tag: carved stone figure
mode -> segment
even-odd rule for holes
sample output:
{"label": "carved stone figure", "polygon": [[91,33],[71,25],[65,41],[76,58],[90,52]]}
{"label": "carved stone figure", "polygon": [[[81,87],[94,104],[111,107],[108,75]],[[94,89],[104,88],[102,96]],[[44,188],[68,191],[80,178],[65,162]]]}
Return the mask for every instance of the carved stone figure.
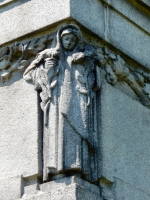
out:
{"label": "carved stone figure", "polygon": [[94,182],[99,179],[99,158],[97,154],[99,145],[97,125],[97,114],[96,91],[100,86],[100,75],[98,80],[97,77],[100,72],[100,68],[97,66],[98,58],[95,49],[89,45],[85,45],[82,41],[82,36],[80,30],[74,25],[68,25],[60,28],[58,31],[53,43],[54,46],[39,53],[24,73],[24,79],[33,82],[36,90],[40,90],[41,101],[41,107],[44,113],[43,147],[44,165],[43,175],[45,181],[58,174],[74,174],[78,173],[87,180]]}

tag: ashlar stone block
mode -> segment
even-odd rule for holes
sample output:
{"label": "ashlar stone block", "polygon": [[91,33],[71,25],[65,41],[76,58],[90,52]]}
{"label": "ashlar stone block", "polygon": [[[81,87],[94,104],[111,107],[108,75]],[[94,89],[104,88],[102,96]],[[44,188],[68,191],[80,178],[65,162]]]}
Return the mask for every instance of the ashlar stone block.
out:
{"label": "ashlar stone block", "polygon": [[19,198],[21,198],[22,194],[22,177],[21,175],[19,176],[19,175],[14,177],[10,177],[6,179],[1,179],[0,182],[0,200],[13,200]]}
{"label": "ashlar stone block", "polygon": [[0,92],[0,125],[1,129],[0,140],[0,159],[1,163],[0,170],[1,178],[5,179],[8,177],[14,177],[21,174],[25,177],[32,176],[40,173],[40,168],[41,164],[40,161],[40,154],[41,156],[40,149],[41,143],[39,135],[40,131],[39,121],[38,116],[38,109],[37,100],[38,102],[37,94],[32,85],[27,84],[22,78],[22,72],[16,72],[12,78],[6,82],[1,85]]}
{"label": "ashlar stone block", "polygon": [[48,200],[46,199],[55,200],[88,200],[86,199],[93,200],[101,200],[100,195],[100,189],[99,187],[89,183],[77,177],[73,176],[74,177],[69,177],[61,178],[55,181],[53,181],[46,183],[40,185],[40,189],[38,194],[37,195],[29,196],[24,196],[23,199],[30,200]]}
{"label": "ashlar stone block", "polygon": [[114,199],[117,200],[123,199],[126,200],[132,199],[137,200],[142,200],[140,199],[149,200],[150,198],[150,194],[147,193],[138,188],[137,188],[133,185],[127,183],[119,179],[115,178],[114,187],[114,195],[115,193]]}
{"label": "ashlar stone block", "polygon": [[145,192],[150,193],[149,182],[150,176],[149,172],[150,168],[150,159],[149,161],[150,153],[150,147],[149,143],[150,139],[149,129],[150,121],[150,110],[142,105],[138,102],[132,99],[122,92],[121,92],[105,82],[102,87],[101,94],[101,139],[102,149],[101,147],[102,155],[102,176],[114,183],[114,176],[124,181]]}
{"label": "ashlar stone block", "polygon": [[140,30],[139,29],[138,27],[134,25],[125,18],[118,14],[113,10],[110,9],[109,15],[110,17],[110,24],[109,28],[110,32],[110,43],[114,45],[115,47],[119,49],[134,60],[135,60],[144,66],[148,68],[150,68],[149,59],[149,48],[150,44],[149,35],[148,35],[144,32]]}

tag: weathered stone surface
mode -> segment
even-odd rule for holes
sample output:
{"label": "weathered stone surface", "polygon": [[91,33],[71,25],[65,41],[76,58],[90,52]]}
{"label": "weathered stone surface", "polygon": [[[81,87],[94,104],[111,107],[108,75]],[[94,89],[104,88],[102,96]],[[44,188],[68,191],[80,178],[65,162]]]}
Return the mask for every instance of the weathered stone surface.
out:
{"label": "weathered stone surface", "polygon": [[[85,190],[87,189],[80,187],[82,186],[77,186],[76,189],[76,193],[77,197],[76,195],[76,200],[85,200],[89,199],[94,200],[102,200],[102,197],[101,199],[100,194],[98,195],[93,193],[88,190]],[[91,189],[92,191],[92,187],[91,185]]]}
{"label": "weathered stone surface", "polygon": [[0,159],[1,163],[0,170],[1,178],[6,178],[10,176],[15,176],[21,174],[25,177],[27,176],[31,176],[36,174],[40,174],[41,159],[40,156],[41,155],[40,150],[41,145],[40,136],[40,125],[38,117],[37,93],[34,90],[33,86],[26,83],[22,78],[22,72],[17,72],[8,82],[1,85],[0,92],[0,127],[1,131],[0,138]]}
{"label": "weathered stone surface", "polygon": [[149,194],[144,191],[143,191],[139,188],[135,187],[135,186],[128,183],[115,177],[114,178],[114,182],[110,185],[101,185],[101,193],[103,198],[109,200],[122,200],[120,199],[127,200],[131,199],[138,200],[142,200],[140,199],[149,200],[150,198],[150,194]]}
{"label": "weathered stone surface", "polygon": [[41,102],[40,104],[43,111],[44,118],[43,121],[43,156],[44,154],[43,163],[43,180],[49,180],[49,176],[53,176],[59,173],[69,173],[77,174],[79,172],[89,180],[93,182],[99,180],[99,163],[97,162],[99,142],[98,142],[97,119],[96,107],[97,109],[96,98],[97,96],[95,91],[100,88],[99,83],[102,77],[98,77],[100,69],[97,65],[100,64],[100,59],[97,54],[95,49],[90,45],[83,45],[82,35],[79,29],[76,25],[70,24],[60,27],[54,39],[55,43],[53,47],[44,50],[37,54],[36,58],[31,63],[26,70],[24,74],[24,78],[26,81],[30,81],[34,83],[35,89],[40,91]]}
{"label": "weathered stone surface", "polygon": [[39,189],[39,184],[31,184],[33,185],[25,186],[24,189],[24,196],[27,195],[34,195],[39,193],[40,187]]}
{"label": "weathered stone surface", "polygon": [[149,0],[130,0],[130,1],[139,11],[143,12],[147,15],[150,16],[150,4]]}
{"label": "weathered stone surface", "polygon": [[23,196],[24,197],[19,200],[23,200],[21,199],[30,200],[51,200],[51,193],[40,193],[36,195],[31,195],[25,196],[27,195]]}
{"label": "weathered stone surface", "polygon": [[[111,2],[111,6],[112,6],[117,10],[128,18],[134,23],[139,26],[143,29],[148,32],[150,32],[150,26],[148,26],[149,22],[149,16],[145,15],[145,13],[141,12],[136,7],[131,4],[132,0],[122,0],[124,1],[116,0],[112,0]],[[148,0],[147,0],[148,2],[150,1]]]}
{"label": "weathered stone surface", "polygon": [[[15,53],[12,53],[11,43],[0,52],[0,80],[0,104],[0,150],[1,172],[0,189],[0,200],[7,200],[20,199],[24,189],[23,199],[38,200],[60,200],[65,199],[100,200],[99,188],[77,177],[68,177],[38,185],[38,178],[42,173],[42,150],[47,156],[46,170],[47,175],[46,180],[52,180],[56,178],[58,172],[68,175],[73,168],[79,172],[71,171],[71,174],[85,172],[81,175],[88,180],[95,177],[96,167],[100,162],[98,177],[96,174],[96,181],[102,174],[101,178],[109,188],[102,189],[102,195],[104,199],[127,199],[146,200],[150,199],[149,179],[150,161],[149,133],[150,119],[149,103],[150,99],[145,91],[150,91],[150,77],[148,71],[144,71],[145,67],[150,69],[149,56],[150,50],[149,31],[150,33],[149,17],[144,14],[144,10],[137,9],[130,2],[137,2],[140,6],[144,5],[146,10],[149,5],[149,0],[121,0],[65,0],[31,0],[13,0],[0,0],[0,25],[1,29],[0,36],[0,46],[13,40],[18,43],[13,46]],[[99,77],[103,77],[104,81],[101,92],[94,90],[93,85],[93,77],[97,76],[96,68],[92,69],[92,65],[99,64],[98,60],[83,64],[83,51],[78,55],[75,55],[75,64],[68,67],[67,72],[77,66],[84,67],[90,66],[92,74],[89,79],[92,84],[87,90],[80,90],[76,97],[71,99],[68,104],[63,102],[63,98],[56,103],[59,108],[59,115],[63,114],[60,106],[65,105],[66,116],[70,110],[71,120],[54,119],[58,113],[56,109],[51,109],[47,116],[45,106],[41,106],[46,114],[44,120],[39,112],[39,99],[32,85],[26,84],[22,78],[23,68],[28,67],[36,55],[44,49],[50,48],[50,40],[44,44],[42,36],[51,37],[50,32],[54,32],[62,23],[67,24],[71,22],[76,23],[81,27],[85,26],[86,34],[93,32],[83,45],[96,43],[97,39],[101,46],[100,51],[101,60],[99,68],[101,73]],[[69,53],[65,51],[65,56],[60,55],[60,60],[55,58],[51,60],[52,53],[43,61],[43,65],[47,65],[49,68],[54,67],[58,60],[63,62],[59,64],[66,67],[71,61],[71,54],[73,50],[74,44]],[[50,85],[45,84],[41,90],[42,103],[51,100],[51,90],[58,86],[49,78]],[[94,133],[98,139],[94,141],[90,134],[85,138],[82,130],[78,136],[74,127],[81,128],[83,124],[92,127],[92,137]],[[41,128],[46,129],[46,118],[49,114],[52,120],[47,132],[43,132],[50,136],[51,140],[42,140]],[[30,54],[26,53],[26,60],[16,60],[24,54],[21,47],[26,47],[25,39],[28,40]],[[92,99],[92,93],[96,94],[92,109],[88,109],[85,103],[87,99]],[[68,85],[75,86],[76,79],[61,81],[62,86],[70,81]],[[68,88],[58,95],[58,99],[63,93],[67,99],[71,92]],[[88,76],[81,76],[78,80],[83,87]],[[119,54],[126,59],[126,55],[134,60],[133,65],[131,61],[125,63]],[[42,73],[31,79],[36,87],[35,80],[42,78]],[[134,66],[135,61],[141,64],[139,72]],[[13,71],[18,71],[11,78],[4,83],[6,77],[11,76]],[[41,149],[47,141],[50,148]],[[60,44],[67,49],[62,39]],[[83,101],[77,100],[84,94]],[[81,108],[81,116],[76,115]],[[59,136],[57,128],[62,128]],[[99,37],[92,39],[95,33]],[[6,54],[7,59],[1,59]],[[49,93],[48,99],[44,93]],[[107,40],[108,47],[104,48]],[[30,34],[30,38],[26,38],[27,34]],[[50,88],[44,91],[45,86]],[[75,89],[72,97],[75,97]],[[77,103],[80,109],[76,109]],[[92,174],[90,178],[86,174]],[[112,49],[113,53],[107,51]],[[68,78],[70,74],[63,77]],[[71,121],[75,124],[73,128]],[[37,41],[34,37],[39,37]],[[61,84],[58,89],[62,89]],[[52,135],[48,130],[52,130]],[[112,85],[107,84],[105,80]],[[23,175],[23,181],[20,180]],[[90,59],[95,56],[91,55]],[[141,103],[147,107],[142,106]]]}
{"label": "weathered stone surface", "polygon": [[150,163],[149,159],[150,155],[150,148],[149,144],[150,138],[149,132],[150,116],[150,111],[137,102],[133,100],[127,96],[123,93],[117,90],[111,86],[107,84],[103,84],[101,95],[101,141],[102,149],[102,176],[113,182],[115,177],[116,177],[150,194],[149,183],[150,176],[148,172],[150,169]]}
{"label": "weathered stone surface", "polygon": [[76,184],[81,186],[81,187],[85,188],[93,193],[97,194],[98,196],[100,192],[100,188],[97,186],[93,184],[91,184],[88,182],[76,176],[69,176],[71,177],[66,177],[53,181],[52,181],[39,185],[40,190],[43,192],[49,192],[51,190],[55,190],[59,188],[62,188],[68,186],[72,184]]}
{"label": "weathered stone surface", "polygon": [[0,200],[13,200],[21,197],[22,195],[22,176],[18,176],[20,175],[14,177],[10,177],[6,179],[0,179]]}
{"label": "weathered stone surface", "polygon": [[110,34],[110,43],[114,45],[115,47],[119,49],[130,57],[146,67],[150,69],[149,57],[150,51],[149,47],[150,45],[149,35],[139,30],[139,28],[135,26],[120,15],[115,12],[112,10],[111,9],[109,14],[110,18],[110,24],[109,28]]}
{"label": "weathered stone surface", "polygon": [[[75,19],[80,21],[81,19],[81,23],[85,26],[89,27],[90,30],[95,30],[95,32],[101,36],[103,36],[104,30],[104,14],[103,5],[97,0],[91,3],[85,0],[84,1],[66,0],[68,1],[59,0],[55,0],[50,1],[46,0],[40,1],[42,0],[33,0],[31,1],[26,1],[22,2],[18,1],[8,7],[3,8],[1,15],[1,20],[0,24],[1,28],[0,39],[0,44],[13,40],[26,34],[31,33],[35,31],[53,24],[72,16],[74,20]],[[89,12],[92,14],[89,18]],[[29,8],[33,8],[30,10],[29,12]],[[13,27],[10,25],[13,24]],[[5,34],[1,33],[5,32]],[[99,20],[96,19],[99,18]]]}
{"label": "weathered stone surface", "polygon": [[[73,19],[75,19],[84,26],[95,33],[96,34],[103,38],[104,38],[105,27],[104,10],[104,5],[100,2],[102,1],[96,0],[92,1],[82,0],[70,0],[70,14]],[[89,14],[90,12],[90,16]]]}
{"label": "weathered stone surface", "polygon": [[117,200],[122,200],[120,199],[127,200],[132,199],[136,200],[140,200],[144,199],[145,200],[149,200],[150,198],[150,192],[149,194],[143,191],[139,188],[136,188],[135,185],[132,185],[125,182],[119,179],[115,178],[114,181],[115,179],[114,186],[114,199]]}
{"label": "weathered stone surface", "polygon": [[13,4],[11,4],[7,7],[0,9],[1,14],[0,12],[1,17],[0,24],[1,29],[0,36],[0,44],[2,44],[8,42],[17,38],[33,32],[58,22],[69,17],[70,15],[70,11],[69,0],[50,0],[52,1],[46,0],[36,0],[28,1],[24,0],[26,1],[18,1]]}
{"label": "weathered stone surface", "polygon": [[88,182],[81,179],[73,176],[74,177],[66,177],[58,180],[43,184],[40,185],[40,190],[38,195],[33,195],[32,197],[28,195],[24,196],[23,199],[32,200],[34,199],[39,200],[48,200],[46,199],[55,200],[63,200],[61,199],[70,200],[88,200],[86,199],[95,200],[100,200],[100,189],[99,187],[89,183]]}

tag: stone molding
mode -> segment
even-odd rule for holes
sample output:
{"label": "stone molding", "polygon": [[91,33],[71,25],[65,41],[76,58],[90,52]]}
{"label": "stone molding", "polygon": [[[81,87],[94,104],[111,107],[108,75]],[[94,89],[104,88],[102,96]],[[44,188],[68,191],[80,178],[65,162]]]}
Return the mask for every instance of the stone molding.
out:
{"label": "stone molding", "polygon": [[148,6],[150,9],[150,1],[148,0],[136,0],[136,2],[142,6]]}
{"label": "stone molding", "polygon": [[0,6],[7,5],[5,4],[11,3],[17,0],[3,0],[1,1],[0,2]]}
{"label": "stone molding", "polygon": [[148,15],[150,15],[150,1],[148,0],[130,0],[130,1],[136,8],[140,9],[140,10]]}

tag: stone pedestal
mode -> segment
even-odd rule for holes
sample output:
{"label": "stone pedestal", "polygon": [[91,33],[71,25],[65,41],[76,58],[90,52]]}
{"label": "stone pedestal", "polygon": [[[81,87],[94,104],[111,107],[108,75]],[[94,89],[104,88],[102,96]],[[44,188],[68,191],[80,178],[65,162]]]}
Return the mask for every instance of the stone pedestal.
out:
{"label": "stone pedestal", "polygon": [[25,187],[24,192],[25,190],[25,193],[22,199],[31,200],[48,200],[46,199],[53,200],[88,200],[86,199],[93,200],[101,200],[100,195],[100,187],[97,186],[79,178],[75,176],[70,176],[72,177],[67,177],[61,178],[57,180],[48,182],[40,185],[34,185]]}

